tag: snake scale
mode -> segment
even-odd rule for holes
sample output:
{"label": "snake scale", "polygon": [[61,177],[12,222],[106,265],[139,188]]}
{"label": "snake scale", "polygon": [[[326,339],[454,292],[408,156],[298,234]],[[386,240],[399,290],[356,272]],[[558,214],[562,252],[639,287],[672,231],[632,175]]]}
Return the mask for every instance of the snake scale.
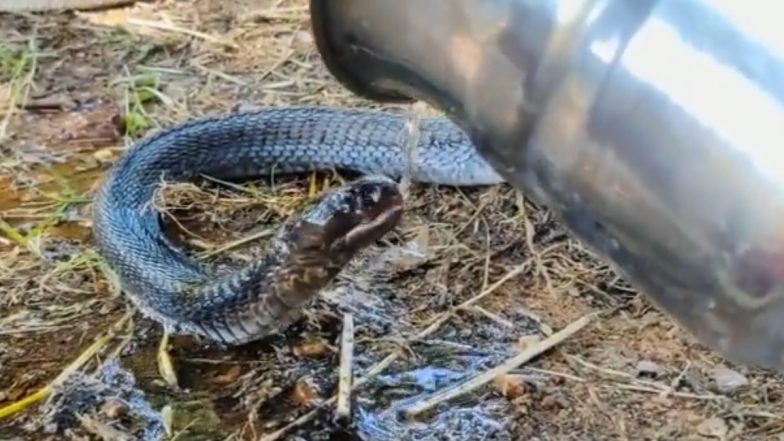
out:
{"label": "snake scale", "polygon": [[[168,332],[198,335],[226,345],[242,344],[282,330],[298,318],[304,304],[326,285],[358,251],[376,241],[396,225],[403,210],[403,199],[396,181],[408,169],[405,149],[406,117],[380,111],[321,107],[266,108],[198,119],[159,131],[131,147],[113,166],[97,191],[93,206],[93,231],[98,250],[120,281],[121,286],[141,312],[162,324]],[[345,170],[359,173],[362,177],[321,195],[282,225],[261,259],[227,271],[195,261],[165,236],[159,215],[150,207],[153,196],[162,181],[189,181],[205,175],[234,181],[273,173],[293,173],[322,170]],[[444,117],[422,119],[419,140],[410,177],[415,182],[460,186],[490,185],[505,182],[479,154],[463,130]]]}

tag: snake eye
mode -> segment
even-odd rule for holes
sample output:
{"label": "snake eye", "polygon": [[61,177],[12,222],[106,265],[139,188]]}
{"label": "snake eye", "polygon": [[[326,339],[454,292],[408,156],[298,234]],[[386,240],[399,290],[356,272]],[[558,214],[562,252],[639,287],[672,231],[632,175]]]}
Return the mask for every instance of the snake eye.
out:
{"label": "snake eye", "polygon": [[378,185],[368,185],[362,187],[360,194],[360,203],[363,208],[369,208],[374,206],[381,200],[381,196],[382,190]]}
{"label": "snake eye", "polygon": [[397,184],[393,180],[379,176],[367,176],[354,182],[353,204],[358,213],[372,216],[375,211],[381,207],[378,206],[394,200],[398,194]]}

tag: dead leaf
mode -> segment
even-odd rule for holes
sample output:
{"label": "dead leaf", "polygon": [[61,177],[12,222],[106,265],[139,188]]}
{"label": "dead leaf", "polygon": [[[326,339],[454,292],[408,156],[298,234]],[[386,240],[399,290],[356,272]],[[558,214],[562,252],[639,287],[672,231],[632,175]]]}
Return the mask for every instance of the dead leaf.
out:
{"label": "dead leaf", "polygon": [[504,374],[494,378],[494,385],[497,391],[501,393],[505,397],[510,400],[513,400],[525,394],[527,390],[525,383],[521,377],[517,375]]}
{"label": "dead leaf", "polygon": [[213,376],[212,382],[217,385],[227,385],[232,383],[240,376],[241,372],[241,367],[238,365],[234,365],[225,372],[214,377]]}
{"label": "dead leaf", "polygon": [[308,339],[295,346],[293,349],[293,353],[299,357],[314,358],[320,358],[332,352],[330,346],[326,340],[318,338],[311,339]]}
{"label": "dead leaf", "polygon": [[137,2],[135,4],[120,8],[113,8],[106,10],[77,12],[76,15],[95,26],[111,28],[123,28],[135,34],[151,37],[162,36],[164,33],[152,27],[133,25],[133,18],[150,18],[154,17],[154,5]]}
{"label": "dead leaf", "polygon": [[291,396],[292,401],[299,406],[304,407],[309,407],[316,404],[321,401],[321,398],[318,389],[311,377],[303,377],[296,382],[293,390]]}

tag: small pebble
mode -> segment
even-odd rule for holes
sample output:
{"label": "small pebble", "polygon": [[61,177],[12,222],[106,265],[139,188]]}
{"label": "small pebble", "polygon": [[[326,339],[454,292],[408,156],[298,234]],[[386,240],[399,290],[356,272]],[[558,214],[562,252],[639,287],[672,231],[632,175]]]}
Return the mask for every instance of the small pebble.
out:
{"label": "small pebble", "polygon": [[105,402],[101,408],[102,412],[108,417],[113,419],[117,419],[126,416],[129,410],[125,403],[117,399],[110,399]]}
{"label": "small pebble", "polygon": [[749,383],[748,379],[742,374],[736,371],[726,368],[719,368],[713,371],[713,378],[719,391],[720,392],[725,394],[734,392],[748,385]]}
{"label": "small pebble", "polygon": [[312,46],[313,42],[313,36],[308,32],[300,30],[293,33],[293,40],[294,44],[302,48]]}
{"label": "small pebble", "polygon": [[637,376],[649,376],[655,378],[664,373],[660,366],[653,362],[649,360],[640,360],[636,367]]}
{"label": "small pebble", "polygon": [[93,157],[100,162],[105,163],[109,163],[113,161],[117,156],[115,151],[111,148],[104,148],[99,150],[98,150],[93,153]]}
{"label": "small pebble", "polygon": [[553,410],[566,408],[568,406],[568,402],[564,396],[559,393],[552,393],[545,396],[541,401],[541,407],[545,409]]}

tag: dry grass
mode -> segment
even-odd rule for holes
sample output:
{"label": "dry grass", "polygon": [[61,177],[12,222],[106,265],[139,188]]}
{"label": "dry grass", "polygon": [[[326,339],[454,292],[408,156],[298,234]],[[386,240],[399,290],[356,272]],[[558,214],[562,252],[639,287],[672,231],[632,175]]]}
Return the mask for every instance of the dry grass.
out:
{"label": "dry grass", "polygon": [[[592,440],[779,440],[784,439],[784,380],[735,365],[750,385],[729,395],[716,390],[711,372],[727,364],[693,340],[569,236],[552,216],[507,187],[460,189],[412,185],[407,217],[386,242],[366,251],[309,309],[307,319],[284,336],[240,348],[211,348],[187,338],[173,338],[171,351],[180,389],[169,387],[158,375],[155,359],[161,329],[146,320],[133,321],[118,331],[108,348],[85,364],[88,373],[116,352],[156,405],[178,422],[172,431],[184,440],[218,417],[221,431],[210,439],[336,439],[430,439],[449,426],[460,441],[495,431],[495,439]],[[296,104],[373,107],[404,113],[407,109],[362,101],[337,84],[324,69],[308,34],[308,13],[305,1],[162,1],[119,10],[77,15],[0,16],[0,177],[2,217],[0,251],[0,407],[18,401],[45,386],[126,313],[127,301],[117,292],[90,240],[89,200],[102,174],[130,143],[147,133],[197,116],[229,112],[241,105],[270,106]],[[227,186],[216,183],[168,185],[156,201],[179,238],[203,260],[244,261],[259,255],[273,229],[317,191],[339,183],[341,176],[321,174]],[[490,383],[437,404],[417,422],[407,421],[393,411],[422,404],[458,379],[469,380],[535,346],[587,313],[599,318],[564,342]],[[354,425],[347,428],[331,421],[338,385],[341,320],[346,313],[354,318],[352,402]],[[0,422],[0,439],[61,439],[35,424],[47,405],[36,404]],[[107,415],[98,411],[72,430],[86,436],[106,425]],[[637,376],[636,365],[643,360],[654,362],[661,369],[655,377]],[[199,412],[181,413],[192,403],[207,398]]]}

